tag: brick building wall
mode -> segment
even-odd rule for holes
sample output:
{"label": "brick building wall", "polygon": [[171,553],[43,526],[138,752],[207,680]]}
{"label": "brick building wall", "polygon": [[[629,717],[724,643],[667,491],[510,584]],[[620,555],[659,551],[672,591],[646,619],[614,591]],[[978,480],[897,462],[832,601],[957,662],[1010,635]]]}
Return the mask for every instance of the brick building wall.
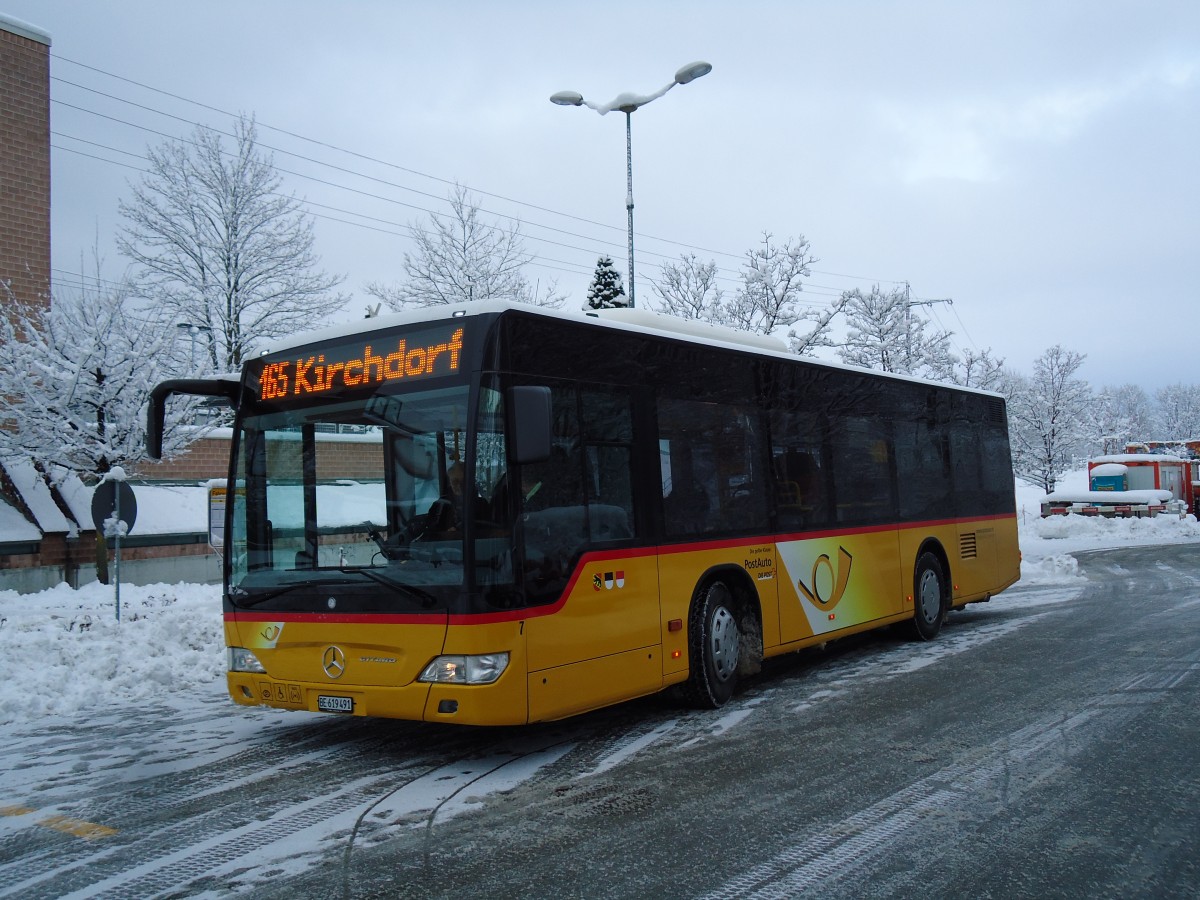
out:
{"label": "brick building wall", "polygon": [[[48,304],[50,293],[50,231],[49,36],[39,30],[0,14],[0,278],[21,302]],[[12,302],[4,289],[0,287],[0,300],[6,308]]]}
{"label": "brick building wall", "polygon": [[141,463],[130,473],[132,477],[156,481],[199,481],[226,477],[229,463],[230,439],[224,436],[203,438],[193,442],[185,453],[157,462],[148,461]]}
{"label": "brick building wall", "polygon": [[[169,460],[139,464],[131,476],[153,481],[200,481],[227,476],[230,447],[230,438],[223,436],[203,438],[193,442],[187,452]],[[317,468],[320,478],[379,479],[383,471],[383,455],[382,442],[363,440],[357,436],[343,436],[319,434],[317,438]]]}

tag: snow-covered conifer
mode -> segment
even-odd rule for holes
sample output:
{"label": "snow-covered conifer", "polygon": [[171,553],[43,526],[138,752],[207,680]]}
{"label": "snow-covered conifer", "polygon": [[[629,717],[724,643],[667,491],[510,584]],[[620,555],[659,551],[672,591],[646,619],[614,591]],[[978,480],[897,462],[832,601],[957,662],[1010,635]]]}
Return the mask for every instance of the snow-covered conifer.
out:
{"label": "snow-covered conifer", "polygon": [[594,276],[588,292],[585,308],[598,310],[600,309],[623,308],[628,306],[628,299],[624,290],[621,277],[614,265],[612,258],[608,256],[603,256],[598,259]]}

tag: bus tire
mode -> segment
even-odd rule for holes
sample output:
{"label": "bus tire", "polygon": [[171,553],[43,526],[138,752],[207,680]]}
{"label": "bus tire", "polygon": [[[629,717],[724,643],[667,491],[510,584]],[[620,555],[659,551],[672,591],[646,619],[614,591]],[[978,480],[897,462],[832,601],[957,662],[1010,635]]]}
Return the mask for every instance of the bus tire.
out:
{"label": "bus tire", "polygon": [[948,612],[948,595],[947,584],[942,565],[937,556],[930,552],[925,552],[918,558],[914,573],[914,609],[912,625],[915,637],[924,641],[932,640],[937,636]]}
{"label": "bus tire", "polygon": [[718,579],[703,585],[694,598],[689,615],[689,645],[690,667],[689,679],[684,686],[684,695],[691,704],[703,708],[718,708],[729,700],[736,684],[741,641],[733,593],[725,582]]}

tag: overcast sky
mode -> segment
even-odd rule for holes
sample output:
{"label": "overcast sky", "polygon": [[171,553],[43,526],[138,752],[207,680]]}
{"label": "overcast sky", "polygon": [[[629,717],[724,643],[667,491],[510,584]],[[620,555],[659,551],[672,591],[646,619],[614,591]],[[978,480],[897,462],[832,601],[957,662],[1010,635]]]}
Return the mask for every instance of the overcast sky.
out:
{"label": "overcast sky", "polygon": [[550,104],[550,94],[570,88],[601,104],[624,92],[651,94],[693,59],[711,62],[712,74],[668,93],[633,115],[633,157],[639,305],[650,300],[659,265],[689,251],[718,263],[732,292],[743,255],[769,230],[778,241],[804,235],[819,259],[807,290],[821,304],[847,288],[910,283],[913,298],[954,300],[929,307],[960,348],[991,349],[1021,372],[1055,342],[1089,356],[1082,374],[1097,386],[1135,382],[1152,391],[1169,383],[1200,383],[1195,349],[1200,326],[1200,2],[809,2],[573,3],[395,2],[47,0],[0,0],[0,12],[51,33],[54,267],[59,286],[67,285],[98,238],[111,278],[124,267],[110,240],[146,147],[205,123],[227,131],[230,113],[253,113],[291,192],[312,203],[323,266],[345,276],[355,318],[366,308],[365,282],[399,280],[408,223],[428,221],[456,181],[471,188],[489,214],[517,217],[536,262],[527,272],[530,282],[553,280],[581,306],[599,254],[608,253],[625,272],[625,116]]}

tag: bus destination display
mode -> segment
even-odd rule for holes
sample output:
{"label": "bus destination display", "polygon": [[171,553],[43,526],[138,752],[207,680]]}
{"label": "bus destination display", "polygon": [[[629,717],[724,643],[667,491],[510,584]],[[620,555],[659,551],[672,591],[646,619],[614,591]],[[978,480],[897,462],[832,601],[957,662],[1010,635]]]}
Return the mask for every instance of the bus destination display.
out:
{"label": "bus destination display", "polygon": [[265,363],[260,377],[259,400],[268,401],[338,392],[350,388],[370,388],[389,381],[458,373],[463,345],[463,327],[456,327],[446,339],[429,338],[430,332],[414,335],[412,340],[401,336],[394,344],[388,337],[382,347],[376,342],[350,345],[293,359]]}

